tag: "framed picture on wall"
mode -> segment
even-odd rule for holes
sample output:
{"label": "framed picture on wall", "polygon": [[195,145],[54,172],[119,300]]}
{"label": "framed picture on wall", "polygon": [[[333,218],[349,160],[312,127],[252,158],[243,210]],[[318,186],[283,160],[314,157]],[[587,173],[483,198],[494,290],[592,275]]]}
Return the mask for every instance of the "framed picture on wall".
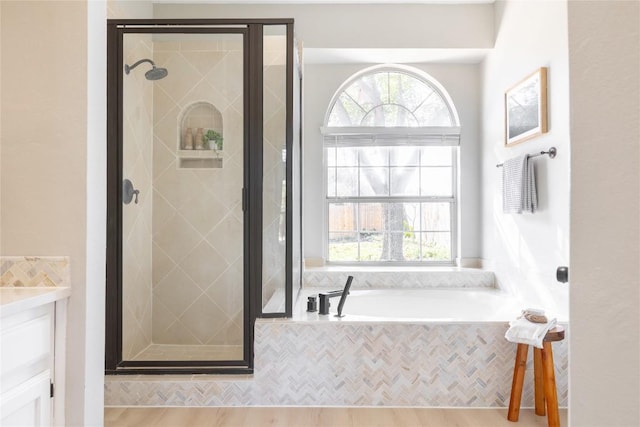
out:
{"label": "framed picture on wall", "polygon": [[509,146],[517,144],[540,135],[548,131],[547,122],[547,68],[542,67],[516,84],[505,92],[505,121],[506,125],[505,146]]}

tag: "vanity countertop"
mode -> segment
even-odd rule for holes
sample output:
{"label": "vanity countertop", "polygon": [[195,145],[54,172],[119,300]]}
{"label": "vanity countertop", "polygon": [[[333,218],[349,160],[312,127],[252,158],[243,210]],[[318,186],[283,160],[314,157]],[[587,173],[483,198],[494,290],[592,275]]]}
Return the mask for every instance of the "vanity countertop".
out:
{"label": "vanity countertop", "polygon": [[69,297],[71,293],[70,287],[0,287],[0,313],[3,317],[17,313],[35,307],[53,302]]}

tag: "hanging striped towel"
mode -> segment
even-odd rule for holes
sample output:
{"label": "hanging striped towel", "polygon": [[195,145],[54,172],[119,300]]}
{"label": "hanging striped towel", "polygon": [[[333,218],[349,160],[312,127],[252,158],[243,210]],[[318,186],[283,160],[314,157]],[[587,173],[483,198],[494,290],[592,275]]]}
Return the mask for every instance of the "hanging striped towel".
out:
{"label": "hanging striped towel", "polygon": [[537,208],[537,194],[535,180],[535,174],[532,160],[527,154],[506,160],[503,164],[503,213],[518,213],[527,212],[534,213]]}

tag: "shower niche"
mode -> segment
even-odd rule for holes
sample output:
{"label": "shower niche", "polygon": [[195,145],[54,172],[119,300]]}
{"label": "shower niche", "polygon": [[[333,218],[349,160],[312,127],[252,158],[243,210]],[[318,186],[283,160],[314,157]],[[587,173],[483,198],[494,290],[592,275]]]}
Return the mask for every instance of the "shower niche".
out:
{"label": "shower niche", "polygon": [[[253,326],[257,317],[291,317],[293,289],[301,286],[300,179],[300,80],[291,19],[251,20],[245,23],[237,19],[153,20],[109,20],[107,26],[108,43],[107,258],[107,286],[105,370],[109,374],[251,373],[253,369]],[[123,203],[123,180],[128,179],[138,191],[138,203]],[[152,78],[144,71],[151,66]]]}
{"label": "shower niche", "polygon": [[219,109],[209,101],[199,101],[188,105],[182,113],[178,126],[179,133],[177,151],[177,169],[199,169],[222,168],[224,159],[223,153],[224,145],[223,116]]}

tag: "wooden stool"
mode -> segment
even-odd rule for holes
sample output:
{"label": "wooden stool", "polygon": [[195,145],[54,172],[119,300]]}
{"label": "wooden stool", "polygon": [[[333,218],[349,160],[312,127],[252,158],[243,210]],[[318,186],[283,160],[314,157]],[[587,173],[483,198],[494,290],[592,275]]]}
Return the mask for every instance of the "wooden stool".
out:
{"label": "wooden stool", "polygon": [[[559,427],[560,425],[552,348],[551,343],[557,341],[562,341],[566,335],[563,326],[556,326],[547,332],[543,340],[543,349],[534,347],[534,376],[535,398],[535,414],[545,416],[545,401],[549,427]],[[518,421],[528,349],[528,344],[518,344],[517,348],[508,415],[507,419],[514,422]]]}

